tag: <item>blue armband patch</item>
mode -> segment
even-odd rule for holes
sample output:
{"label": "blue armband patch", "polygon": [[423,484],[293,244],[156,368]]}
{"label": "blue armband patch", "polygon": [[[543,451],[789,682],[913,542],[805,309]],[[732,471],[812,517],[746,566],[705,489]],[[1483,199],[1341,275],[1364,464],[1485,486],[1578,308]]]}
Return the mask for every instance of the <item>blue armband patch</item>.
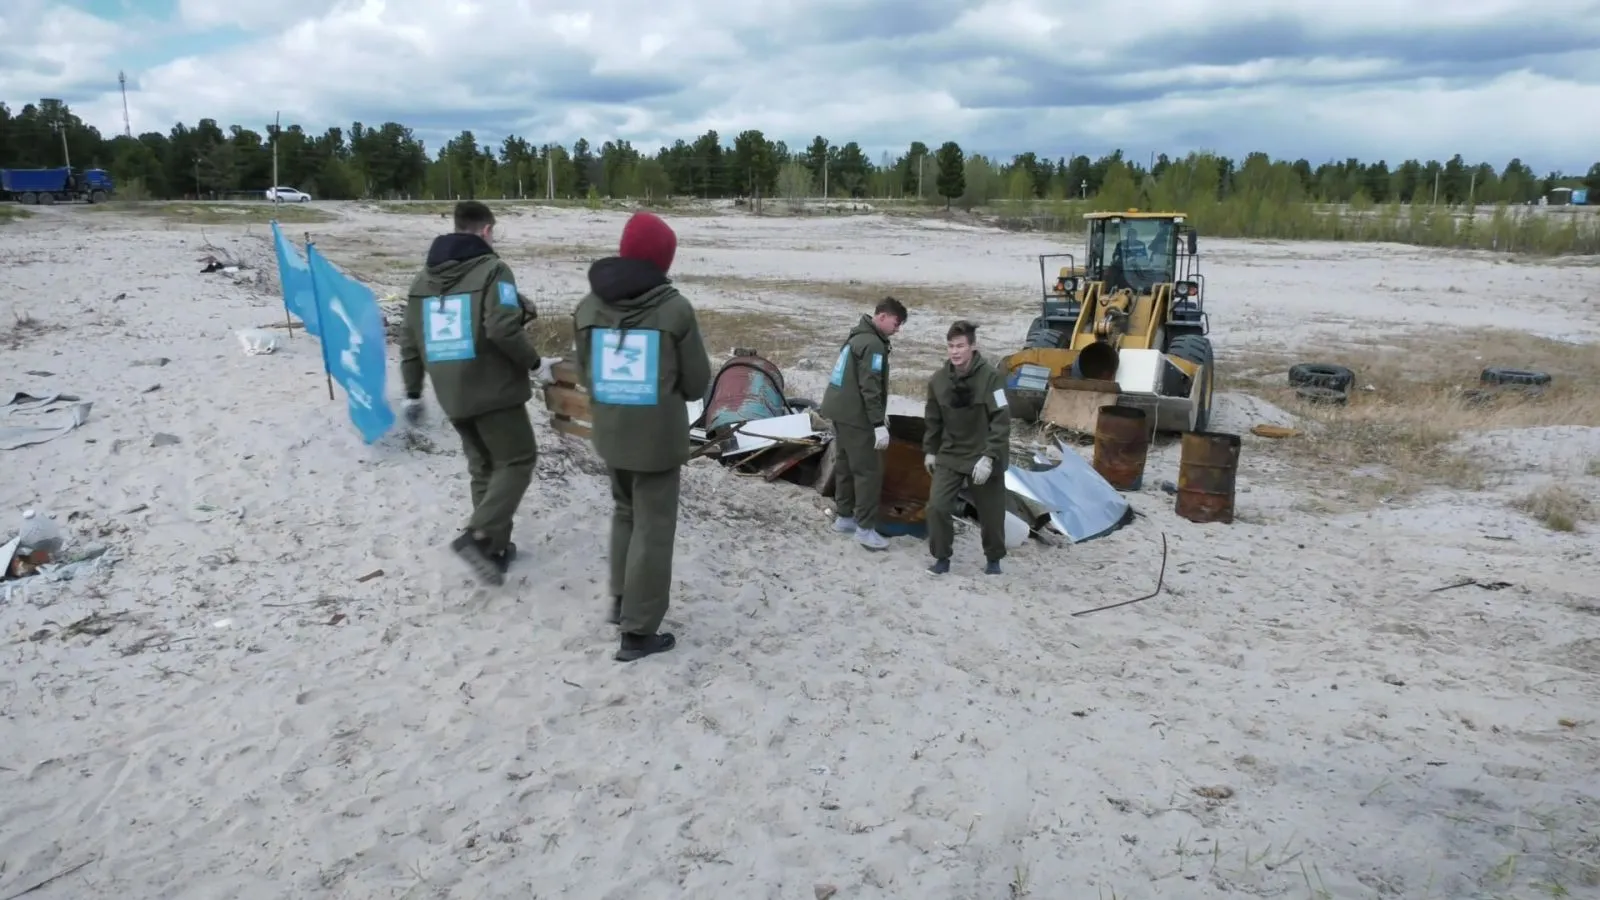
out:
{"label": "blue armband patch", "polygon": [[502,281],[497,284],[499,301],[501,306],[514,308],[520,306],[520,303],[515,285]]}

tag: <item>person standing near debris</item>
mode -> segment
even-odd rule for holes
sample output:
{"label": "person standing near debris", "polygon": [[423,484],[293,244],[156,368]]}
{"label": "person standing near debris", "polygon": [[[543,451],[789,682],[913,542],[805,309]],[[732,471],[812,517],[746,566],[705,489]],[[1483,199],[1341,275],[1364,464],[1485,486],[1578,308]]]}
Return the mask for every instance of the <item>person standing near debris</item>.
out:
{"label": "person standing near debris", "polygon": [[929,380],[925,407],[924,466],[933,478],[926,513],[929,549],[936,562],[927,571],[938,576],[948,573],[954,540],[953,517],[960,494],[964,489],[979,518],[982,546],[987,559],[986,574],[1000,575],[1000,562],[1006,554],[1005,537],[1006,493],[1003,476],[1009,464],[1010,418],[1003,375],[977,350],[976,326],[963,320],[952,323],[947,333],[947,362]]}
{"label": "person standing near debris", "polygon": [[471,518],[449,547],[468,564],[480,580],[499,586],[516,551],[511,539],[514,516],[534,476],[538,450],[526,405],[532,397],[530,373],[548,381],[549,367],[560,360],[542,360],[523,329],[527,314],[511,271],[492,249],[495,214],[481,201],[461,201],[454,209],[454,232],[438,236],[429,249],[424,266],[409,289],[399,338],[405,421],[414,426],[422,421],[421,393],[425,374],[432,383],[435,398],[461,439],[470,479]]}
{"label": "person standing near debris", "polygon": [[620,644],[614,658],[626,662],[674,648],[675,635],[658,631],[669,605],[681,472],[691,453],[687,402],[704,399],[711,377],[710,363],[693,306],[666,277],[675,256],[676,235],[664,221],[649,212],[634,213],[623,229],[617,256],[596,260],[587,272],[591,289],[573,312],[576,358],[590,400],[592,441],[608,469],[613,502],[609,548],[611,606],[608,621],[620,627]]}
{"label": "person standing near debris", "polygon": [[869,550],[884,550],[888,543],[877,531],[883,476],[882,451],[889,445],[890,437],[887,425],[890,341],[909,316],[904,304],[890,296],[878,303],[871,316],[863,315],[839,351],[818,412],[832,422],[835,438],[834,496],[836,513],[833,531],[843,534],[854,534],[856,541]]}

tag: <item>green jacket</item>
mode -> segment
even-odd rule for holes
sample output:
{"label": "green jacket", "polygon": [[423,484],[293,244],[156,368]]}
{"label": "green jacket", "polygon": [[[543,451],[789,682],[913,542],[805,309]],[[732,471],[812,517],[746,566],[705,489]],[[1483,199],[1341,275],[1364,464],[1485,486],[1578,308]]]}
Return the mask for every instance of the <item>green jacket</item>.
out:
{"label": "green jacket", "polygon": [[887,403],[890,368],[889,362],[890,342],[874,325],[870,316],[863,315],[860,322],[852,329],[836,360],[819,409],[822,416],[836,423],[867,429],[887,425]]}
{"label": "green jacket", "polygon": [[477,235],[453,233],[439,236],[432,244],[424,266],[409,288],[400,335],[400,369],[407,399],[420,398],[425,372],[444,415],[456,421],[528,403],[532,397],[531,374],[542,361],[523,329],[528,315],[509,267]]}
{"label": "green jacket", "polygon": [[1002,475],[1009,466],[1011,417],[1006,398],[1004,378],[988,360],[976,351],[967,371],[959,374],[948,361],[929,379],[925,409],[924,453],[935,455],[939,466],[969,475],[980,457],[989,456],[993,465],[991,478]]}
{"label": "green jacket", "polygon": [[704,399],[711,377],[710,362],[693,308],[654,263],[611,256],[595,261],[588,272],[591,291],[574,310],[575,358],[589,394],[593,444],[608,468],[642,472],[661,472],[684,465],[691,453],[687,402]]}

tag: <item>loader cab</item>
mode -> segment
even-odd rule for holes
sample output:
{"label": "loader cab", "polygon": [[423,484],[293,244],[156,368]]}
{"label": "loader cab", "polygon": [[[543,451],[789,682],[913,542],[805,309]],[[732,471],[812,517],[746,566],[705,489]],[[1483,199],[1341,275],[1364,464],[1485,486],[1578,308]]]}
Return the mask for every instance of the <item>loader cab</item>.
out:
{"label": "loader cab", "polygon": [[1192,228],[1187,228],[1181,216],[1099,214],[1087,219],[1089,256],[1086,267],[1088,280],[1103,282],[1108,293],[1125,288],[1139,294],[1149,294],[1156,286],[1176,282],[1180,273],[1180,257],[1193,257],[1195,238]]}
{"label": "loader cab", "polygon": [[1107,297],[1123,289],[1137,296],[1150,296],[1157,305],[1157,313],[1176,327],[1204,333],[1208,328],[1203,306],[1204,279],[1199,266],[1197,233],[1183,214],[1129,210],[1125,212],[1103,212],[1086,214],[1088,256],[1084,270],[1084,282],[1098,285],[1097,297]]}

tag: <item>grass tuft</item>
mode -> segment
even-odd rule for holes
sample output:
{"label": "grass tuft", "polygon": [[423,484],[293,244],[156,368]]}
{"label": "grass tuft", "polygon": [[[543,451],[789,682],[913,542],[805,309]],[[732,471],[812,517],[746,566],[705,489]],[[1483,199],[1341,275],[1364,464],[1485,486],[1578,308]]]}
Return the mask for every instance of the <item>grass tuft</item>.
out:
{"label": "grass tuft", "polygon": [[1570,533],[1578,530],[1580,523],[1594,519],[1595,510],[1589,500],[1565,485],[1552,483],[1532,491],[1513,501],[1512,506],[1531,517],[1553,531]]}
{"label": "grass tuft", "polygon": [[[1600,356],[1593,347],[1500,330],[1458,330],[1394,336],[1313,351],[1232,354],[1219,358],[1219,385],[1256,394],[1300,416],[1302,435],[1264,445],[1265,452],[1283,452],[1317,468],[1365,499],[1409,494],[1428,487],[1480,489],[1494,461],[1478,453],[1465,453],[1452,446],[1461,435],[1477,431],[1554,426],[1600,426],[1600,393],[1591,388],[1600,381]],[[1310,404],[1300,399],[1285,377],[1290,365],[1302,362],[1339,364],[1354,370],[1355,382],[1347,406]],[[1552,384],[1537,390],[1483,385],[1478,377],[1485,366],[1538,370],[1552,375]]]}

